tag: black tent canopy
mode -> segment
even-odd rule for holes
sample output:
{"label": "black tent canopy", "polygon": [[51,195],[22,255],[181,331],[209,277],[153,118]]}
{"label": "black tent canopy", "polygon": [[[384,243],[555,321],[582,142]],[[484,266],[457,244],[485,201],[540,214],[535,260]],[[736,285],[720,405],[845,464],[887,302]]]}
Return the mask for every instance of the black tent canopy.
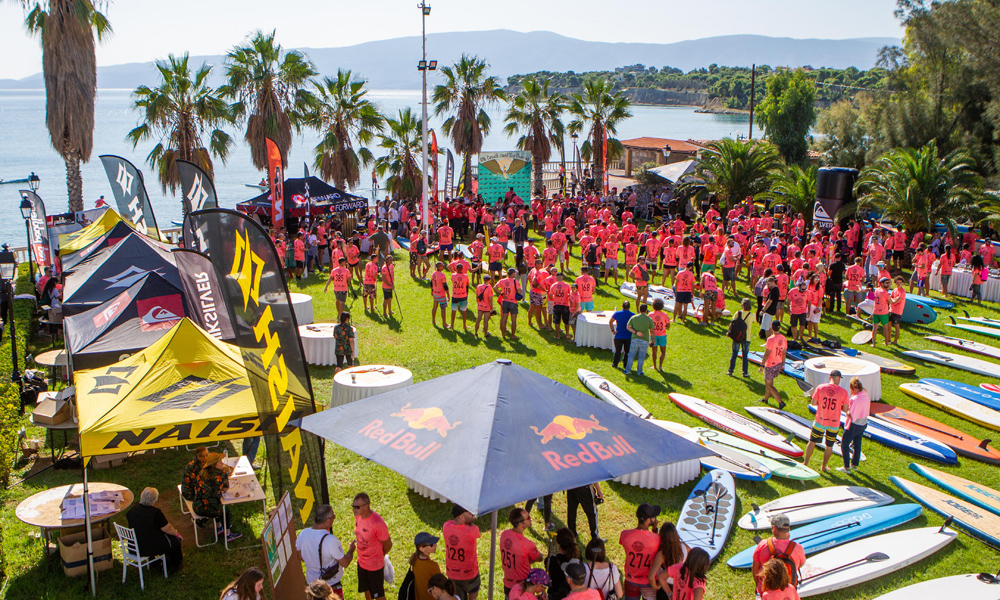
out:
{"label": "black tent canopy", "polygon": [[[312,205],[311,215],[327,214],[333,212],[354,210],[367,206],[367,199],[353,195],[328,184],[315,176],[307,178],[288,178],[283,182],[285,217],[301,217],[306,215],[306,185],[308,182],[309,194]],[[247,214],[270,216],[271,208],[270,192],[267,191],[256,197],[237,204],[237,210]]]}
{"label": "black tent canopy", "polygon": [[105,367],[153,344],[186,315],[182,291],[156,273],[151,272],[145,275],[130,287],[106,302],[89,310],[64,319],[66,344],[71,356],[74,370]]}
{"label": "black tent canopy", "polygon": [[149,272],[155,272],[177,288],[181,288],[180,278],[171,253],[147,242],[145,237],[138,233],[131,233],[114,246],[101,251],[66,277],[63,293],[63,314],[67,317],[89,310],[113,298],[133,285]]}
{"label": "black tent canopy", "polygon": [[[62,271],[68,273],[84,263],[89,259],[96,257],[100,251],[113,246],[135,231],[129,224],[124,221],[119,221],[105,234],[87,246],[77,251],[61,257]],[[150,243],[153,243],[150,238]]]}

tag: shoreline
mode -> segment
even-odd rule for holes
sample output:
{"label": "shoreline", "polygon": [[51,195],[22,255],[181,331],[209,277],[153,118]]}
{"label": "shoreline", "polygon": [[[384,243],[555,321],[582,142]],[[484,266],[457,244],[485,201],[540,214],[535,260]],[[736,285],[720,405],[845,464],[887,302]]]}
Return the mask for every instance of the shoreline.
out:
{"label": "shoreline", "polygon": [[737,116],[749,116],[751,111],[743,109],[719,108],[702,107],[694,111],[695,113],[710,114],[732,115]]}

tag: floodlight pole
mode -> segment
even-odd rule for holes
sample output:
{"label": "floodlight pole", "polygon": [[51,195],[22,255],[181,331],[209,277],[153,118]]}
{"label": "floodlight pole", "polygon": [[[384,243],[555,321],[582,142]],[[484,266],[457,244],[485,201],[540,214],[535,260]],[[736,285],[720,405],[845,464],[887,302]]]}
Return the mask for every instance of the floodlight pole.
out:
{"label": "floodlight pole", "polygon": [[421,138],[422,152],[422,225],[424,230],[425,242],[429,247],[430,241],[428,180],[428,146],[427,139],[428,135],[427,82],[426,29],[426,17],[430,12],[430,6],[422,1],[418,6],[422,15],[422,59],[420,65],[422,80],[422,134]]}

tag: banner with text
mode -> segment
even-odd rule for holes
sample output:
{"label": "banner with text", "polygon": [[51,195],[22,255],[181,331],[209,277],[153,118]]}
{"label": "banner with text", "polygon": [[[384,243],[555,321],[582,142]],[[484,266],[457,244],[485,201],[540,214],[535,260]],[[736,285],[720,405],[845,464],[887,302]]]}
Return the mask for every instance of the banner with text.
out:
{"label": "banner with text", "polygon": [[161,240],[151,205],[144,184],[143,177],[137,168],[127,160],[121,157],[112,155],[102,155],[100,158],[107,174],[119,210],[119,214],[133,225],[137,231],[155,240]]}
{"label": "banner with text", "polygon": [[35,263],[41,268],[53,266],[52,252],[48,233],[46,212],[43,200],[34,192],[27,190],[20,190],[19,192],[23,200],[30,202],[32,207],[28,222],[29,226],[29,235],[32,253]]}
{"label": "banner with text", "polygon": [[271,203],[271,215],[272,227],[276,230],[285,226],[284,217],[284,178],[282,158],[279,148],[273,140],[266,138],[266,142],[268,161],[268,175]]}
{"label": "banner with text", "polygon": [[187,249],[175,249],[172,253],[177,266],[184,294],[185,307],[190,318],[209,334],[222,341],[233,342],[235,337],[218,278],[211,262],[207,257],[193,250]]}
{"label": "banner with text", "polygon": [[194,163],[183,160],[177,160],[176,164],[181,180],[181,188],[184,214],[194,211],[218,207],[217,195],[212,179],[204,170]]}
{"label": "banner with text", "polygon": [[531,197],[531,153],[526,151],[509,151],[505,152],[480,152],[479,157],[478,180],[478,191],[487,203],[495,204],[499,197],[501,200],[512,187],[514,193],[527,202]]}

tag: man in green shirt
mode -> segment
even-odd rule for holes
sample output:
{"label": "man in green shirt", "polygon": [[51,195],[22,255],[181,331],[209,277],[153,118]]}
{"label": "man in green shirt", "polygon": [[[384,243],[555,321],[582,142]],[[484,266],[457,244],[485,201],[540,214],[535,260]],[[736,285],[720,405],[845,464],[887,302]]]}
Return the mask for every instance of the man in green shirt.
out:
{"label": "man in green shirt", "polygon": [[639,314],[630,318],[627,324],[627,330],[633,334],[633,338],[625,364],[624,374],[630,374],[633,362],[638,358],[637,375],[643,376],[643,365],[651,339],[651,333],[654,327],[654,320],[648,316],[648,305],[642,302],[639,306]]}

